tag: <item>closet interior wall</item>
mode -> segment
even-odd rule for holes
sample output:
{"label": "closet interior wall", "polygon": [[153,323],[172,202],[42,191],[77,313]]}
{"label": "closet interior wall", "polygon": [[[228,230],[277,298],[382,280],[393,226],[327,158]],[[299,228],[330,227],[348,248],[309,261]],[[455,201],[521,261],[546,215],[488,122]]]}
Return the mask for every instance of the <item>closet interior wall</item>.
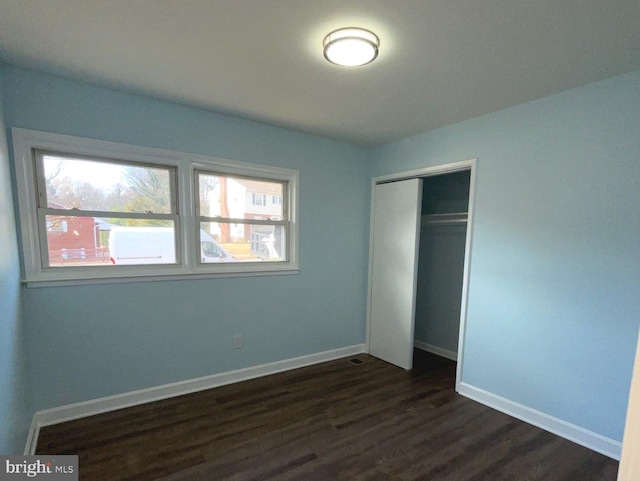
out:
{"label": "closet interior wall", "polygon": [[422,216],[420,238],[416,300],[415,347],[455,360],[457,359],[466,235],[469,197],[470,171],[464,171],[423,178]]}

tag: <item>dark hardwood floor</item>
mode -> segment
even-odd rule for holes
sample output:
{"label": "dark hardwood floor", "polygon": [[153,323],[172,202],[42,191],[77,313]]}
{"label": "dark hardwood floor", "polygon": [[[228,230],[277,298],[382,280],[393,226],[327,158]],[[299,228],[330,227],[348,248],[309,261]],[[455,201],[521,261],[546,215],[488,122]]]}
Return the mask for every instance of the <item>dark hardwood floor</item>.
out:
{"label": "dark hardwood floor", "polygon": [[409,373],[367,355],[356,356],[361,365],[343,359],[249,381],[43,428],[40,432],[37,454],[79,454],[80,479],[92,481],[125,480],[196,481],[213,480],[268,480],[343,481],[374,480],[485,481],[490,480],[615,481],[618,462],[455,394],[454,390],[455,363],[417,350],[415,369]]}

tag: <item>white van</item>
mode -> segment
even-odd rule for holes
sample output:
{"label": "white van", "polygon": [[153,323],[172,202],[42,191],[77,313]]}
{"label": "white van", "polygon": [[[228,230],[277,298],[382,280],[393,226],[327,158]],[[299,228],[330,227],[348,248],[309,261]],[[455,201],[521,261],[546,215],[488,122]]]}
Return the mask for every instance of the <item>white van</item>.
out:
{"label": "white van", "polygon": [[[176,264],[176,258],[174,236],[174,229],[170,227],[129,227],[113,226],[110,231],[108,242],[111,263],[117,265],[170,264]],[[200,235],[201,254],[200,259],[202,263],[234,262],[235,258],[227,252],[209,235],[201,230]]]}

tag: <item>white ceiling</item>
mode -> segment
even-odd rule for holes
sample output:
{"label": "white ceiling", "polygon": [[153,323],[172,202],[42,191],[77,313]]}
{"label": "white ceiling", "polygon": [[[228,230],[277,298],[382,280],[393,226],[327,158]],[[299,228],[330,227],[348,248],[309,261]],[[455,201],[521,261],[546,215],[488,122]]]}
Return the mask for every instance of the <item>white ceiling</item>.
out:
{"label": "white ceiling", "polygon": [[[279,125],[336,139],[368,145],[384,143],[640,68],[640,0],[141,0],[0,0],[0,59],[6,63],[87,81],[92,83]],[[367,66],[347,70],[330,64],[322,56],[322,39],[330,30],[346,26],[361,26],[377,32],[381,40],[379,59]]]}

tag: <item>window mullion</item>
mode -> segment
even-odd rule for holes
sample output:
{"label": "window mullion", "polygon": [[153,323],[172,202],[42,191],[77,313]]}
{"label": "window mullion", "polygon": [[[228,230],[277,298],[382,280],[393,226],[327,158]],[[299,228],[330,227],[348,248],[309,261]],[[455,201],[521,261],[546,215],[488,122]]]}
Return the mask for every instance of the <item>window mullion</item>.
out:
{"label": "window mullion", "polygon": [[281,196],[282,210],[283,218],[287,219],[291,219],[291,213],[289,209],[289,185],[290,184],[286,183],[283,185],[282,198]]}
{"label": "window mullion", "polygon": [[171,214],[178,214],[179,212],[180,202],[178,198],[179,188],[178,184],[179,182],[177,168],[170,169],[170,194]]}

